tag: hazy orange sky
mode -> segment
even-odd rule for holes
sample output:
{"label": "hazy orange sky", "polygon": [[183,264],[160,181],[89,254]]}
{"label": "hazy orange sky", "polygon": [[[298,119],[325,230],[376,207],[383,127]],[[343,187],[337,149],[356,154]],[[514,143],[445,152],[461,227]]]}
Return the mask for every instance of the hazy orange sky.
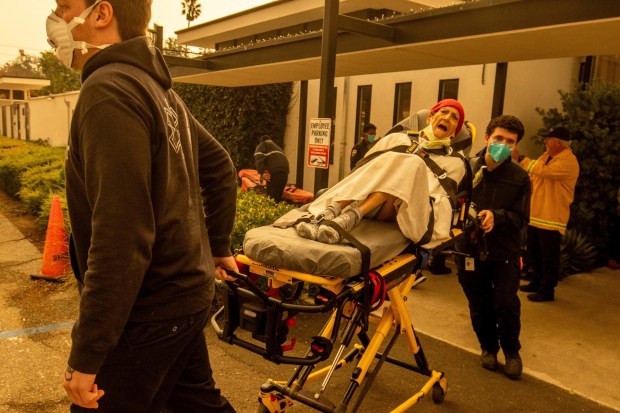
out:
{"label": "hazy orange sky", "polygon": [[[0,0],[0,16],[2,20],[0,27],[0,65],[7,61],[15,59],[19,54],[19,49],[23,49],[28,54],[37,55],[42,51],[50,49],[46,40],[45,21],[51,10],[55,5],[55,0]],[[164,38],[175,37],[174,32],[187,27],[187,21],[181,13],[181,0],[153,0],[152,18],[150,26],[156,23],[164,27]],[[198,24],[272,1],[273,0],[200,0],[202,14],[192,25]]]}

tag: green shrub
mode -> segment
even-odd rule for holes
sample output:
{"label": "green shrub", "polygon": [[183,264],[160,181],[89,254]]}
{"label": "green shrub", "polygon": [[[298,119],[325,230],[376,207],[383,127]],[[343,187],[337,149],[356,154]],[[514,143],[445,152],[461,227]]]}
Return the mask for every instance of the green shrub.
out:
{"label": "green shrub", "polygon": [[10,196],[19,198],[18,194],[22,188],[22,175],[34,167],[49,165],[63,160],[65,149],[61,147],[49,147],[17,141],[13,142],[4,142],[12,140],[7,138],[1,138],[2,144],[0,147],[0,187]]}
{"label": "green shrub", "polygon": [[236,217],[232,235],[232,249],[236,250],[241,248],[245,234],[250,229],[270,224],[278,218],[297,206],[284,202],[276,203],[274,200],[263,194],[252,191],[242,192],[238,190]]}
{"label": "green shrub", "polygon": [[30,151],[30,147],[25,142],[9,139],[4,137],[0,139],[0,187],[11,196],[15,197],[19,189],[19,170],[15,167],[14,163],[19,160],[21,155]]}
{"label": "green shrub", "polygon": [[25,212],[30,214],[37,215],[44,209],[43,206],[46,200],[51,199],[49,194],[64,194],[64,165],[62,159],[58,159],[45,164],[33,167],[23,173],[20,178],[21,188],[17,194],[22,203]]}
{"label": "green shrub", "polygon": [[50,193],[47,197],[43,198],[40,208],[39,217],[39,226],[43,229],[47,228],[47,224],[49,219],[53,197],[54,194],[59,195],[63,214],[64,224],[68,234],[70,234],[71,230],[67,204],[66,195],[64,189],[62,192],[54,193]]}
{"label": "green shrub", "polygon": [[9,137],[0,136],[0,152],[1,154],[3,150],[11,148],[18,147],[26,146],[27,142],[19,140],[13,139],[7,138]]}
{"label": "green shrub", "polygon": [[64,201],[64,170],[63,166],[65,147],[53,147],[4,137],[0,137],[0,189],[21,202],[23,212],[38,216],[41,227],[46,228],[52,196],[57,193]]}
{"label": "green shrub", "polygon": [[596,267],[598,254],[595,246],[582,234],[575,230],[568,230],[562,238],[560,261],[560,279],[564,278],[570,275],[592,271]]}

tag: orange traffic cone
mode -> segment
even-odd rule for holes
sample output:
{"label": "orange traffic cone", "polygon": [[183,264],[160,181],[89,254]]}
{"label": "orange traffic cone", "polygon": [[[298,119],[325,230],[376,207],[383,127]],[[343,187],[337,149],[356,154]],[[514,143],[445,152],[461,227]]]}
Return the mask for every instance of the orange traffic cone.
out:
{"label": "orange traffic cone", "polygon": [[63,282],[62,276],[64,276],[69,266],[69,255],[67,238],[59,195],[54,195],[52,202],[48,223],[42,261],[41,275],[30,275],[34,279],[41,279],[58,282]]}

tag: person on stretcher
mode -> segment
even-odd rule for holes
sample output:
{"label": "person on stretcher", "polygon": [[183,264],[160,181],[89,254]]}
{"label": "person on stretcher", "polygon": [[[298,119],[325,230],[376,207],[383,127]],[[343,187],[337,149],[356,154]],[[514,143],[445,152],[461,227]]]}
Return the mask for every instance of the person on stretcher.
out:
{"label": "person on stretcher", "polygon": [[[349,232],[364,218],[385,221],[395,221],[404,235],[410,240],[427,248],[431,248],[449,237],[453,207],[451,199],[466,174],[464,159],[450,149],[451,139],[459,133],[464,123],[464,110],[459,101],[445,98],[433,106],[427,118],[427,126],[420,133],[418,154],[403,153],[388,150],[397,146],[410,146],[412,142],[408,135],[403,133],[392,133],[381,140],[367,153],[366,158],[379,151],[387,151],[359,166],[349,175],[310,204],[308,209],[314,218],[309,222],[300,222],[295,227],[299,236],[325,243],[333,244],[341,242],[341,237],[337,230],[322,221],[330,220]],[[442,173],[437,174],[437,165]]]}

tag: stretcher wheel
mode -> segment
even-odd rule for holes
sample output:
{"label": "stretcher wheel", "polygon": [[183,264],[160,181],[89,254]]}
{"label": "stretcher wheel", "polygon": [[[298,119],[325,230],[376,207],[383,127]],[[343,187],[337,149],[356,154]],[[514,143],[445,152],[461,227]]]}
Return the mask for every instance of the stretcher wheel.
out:
{"label": "stretcher wheel", "polygon": [[292,402],[289,400],[287,400],[282,394],[272,392],[267,394],[261,394],[258,401],[257,413],[283,413],[287,412],[289,407],[292,406]]}
{"label": "stretcher wheel", "polygon": [[432,399],[434,403],[439,404],[443,402],[447,388],[447,380],[443,376],[439,381],[434,384],[432,390]]}

